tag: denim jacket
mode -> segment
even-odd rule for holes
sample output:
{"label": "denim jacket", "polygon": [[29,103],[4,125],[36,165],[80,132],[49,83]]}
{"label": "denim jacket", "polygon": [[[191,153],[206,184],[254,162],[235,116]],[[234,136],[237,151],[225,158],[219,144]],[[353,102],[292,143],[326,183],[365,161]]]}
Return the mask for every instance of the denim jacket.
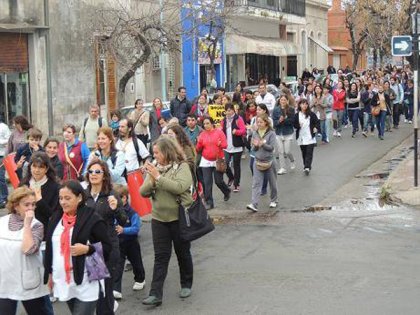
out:
{"label": "denim jacket", "polygon": [[[294,133],[294,129],[293,125],[294,121],[294,109],[290,107],[287,113],[283,113],[283,111],[280,106],[276,106],[273,111],[273,127],[275,131],[276,135],[282,135],[284,136],[289,135]],[[279,120],[282,115],[286,118],[280,124]]]}

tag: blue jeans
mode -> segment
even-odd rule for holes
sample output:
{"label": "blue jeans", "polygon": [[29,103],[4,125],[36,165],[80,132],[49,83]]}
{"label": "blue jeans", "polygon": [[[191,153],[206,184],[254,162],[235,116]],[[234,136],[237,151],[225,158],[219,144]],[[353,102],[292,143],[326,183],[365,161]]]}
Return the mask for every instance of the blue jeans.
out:
{"label": "blue jeans", "polygon": [[[8,193],[8,188],[6,183],[5,174],[5,167],[3,166],[4,167],[0,167],[0,202],[2,202],[7,201]],[[4,163],[3,162],[3,157],[0,157],[0,164]]]}
{"label": "blue jeans", "polygon": [[357,132],[358,128],[359,114],[360,110],[359,109],[355,109],[353,110],[349,110],[349,112],[352,124],[352,133],[355,134]]}
{"label": "blue jeans", "polygon": [[326,121],[327,120],[320,120],[320,126],[321,130],[320,130],[322,137],[322,141],[324,142],[328,142],[327,132]]}
{"label": "blue jeans", "polygon": [[378,135],[379,137],[383,137],[384,135],[385,125],[385,121],[387,113],[388,112],[384,111],[381,110],[379,115],[376,118],[376,122],[378,131]]}
{"label": "blue jeans", "polygon": [[342,124],[344,125],[348,125],[349,117],[348,106],[346,103],[345,108],[343,114],[342,120]]}
{"label": "blue jeans", "polygon": [[373,118],[371,113],[364,112],[363,114],[364,118],[364,127],[363,129],[366,133],[369,129],[369,125],[370,127],[370,131],[373,132],[375,123],[374,122],[374,118]]}

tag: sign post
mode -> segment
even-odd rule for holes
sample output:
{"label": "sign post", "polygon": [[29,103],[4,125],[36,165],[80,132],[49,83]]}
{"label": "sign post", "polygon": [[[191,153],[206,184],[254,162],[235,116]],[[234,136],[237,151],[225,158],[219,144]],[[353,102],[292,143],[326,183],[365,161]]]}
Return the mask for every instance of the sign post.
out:
{"label": "sign post", "polygon": [[413,21],[413,39],[412,44],[413,42],[414,66],[414,103],[413,116],[414,138],[414,186],[418,188],[418,104],[419,100],[418,87],[418,82],[419,60],[419,32],[418,17],[419,13],[416,5],[416,9]]}

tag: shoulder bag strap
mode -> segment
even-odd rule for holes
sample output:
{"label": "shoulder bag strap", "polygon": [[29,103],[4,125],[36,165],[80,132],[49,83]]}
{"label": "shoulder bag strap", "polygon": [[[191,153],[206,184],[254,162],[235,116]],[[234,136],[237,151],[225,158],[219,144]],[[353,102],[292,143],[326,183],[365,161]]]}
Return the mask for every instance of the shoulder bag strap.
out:
{"label": "shoulder bag strap", "polygon": [[80,176],[80,172],[83,166],[83,162],[81,165],[78,171],[71,161],[68,154],[67,144],[65,142],[63,143],[64,149],[64,150],[66,161],[72,168],[76,173],[78,178]]}

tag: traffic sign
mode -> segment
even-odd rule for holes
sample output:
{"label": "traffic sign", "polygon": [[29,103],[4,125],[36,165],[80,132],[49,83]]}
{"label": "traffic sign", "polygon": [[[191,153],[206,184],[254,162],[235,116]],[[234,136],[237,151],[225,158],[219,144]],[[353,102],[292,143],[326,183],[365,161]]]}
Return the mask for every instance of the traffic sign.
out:
{"label": "traffic sign", "polygon": [[412,37],[408,35],[403,35],[405,36],[393,36],[392,39],[392,55],[395,56],[411,56],[412,54]]}

